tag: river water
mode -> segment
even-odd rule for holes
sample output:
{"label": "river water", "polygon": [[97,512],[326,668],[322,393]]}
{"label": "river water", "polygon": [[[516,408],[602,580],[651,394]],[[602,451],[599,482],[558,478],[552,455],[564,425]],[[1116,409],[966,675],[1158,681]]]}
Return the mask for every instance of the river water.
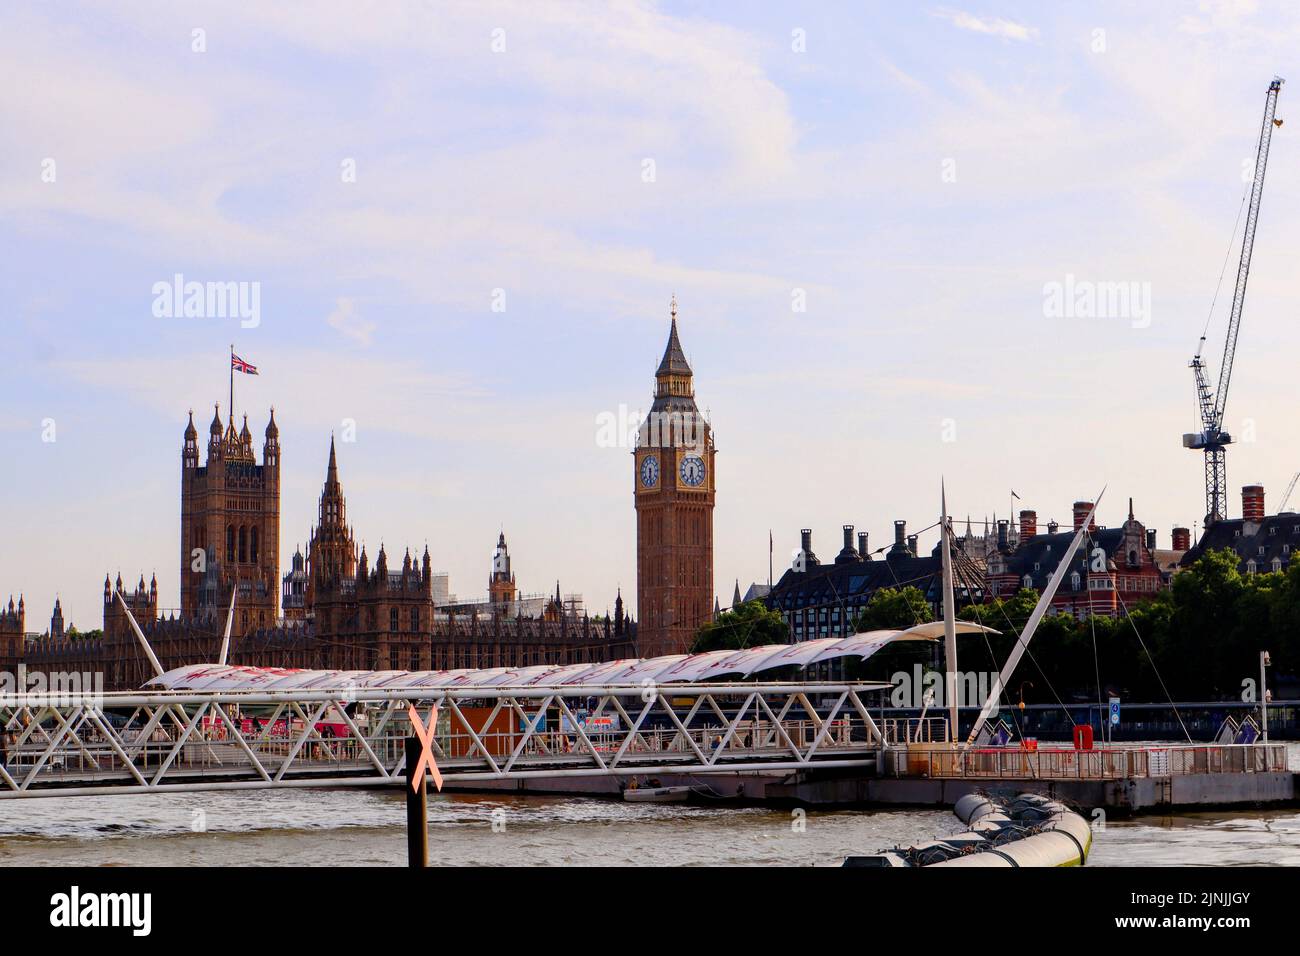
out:
{"label": "river water", "polygon": [[[854,810],[796,812],[756,807],[630,804],[606,799],[454,794],[429,798],[431,863],[461,865],[838,865],[844,856],[924,841],[961,828],[947,810],[864,811]],[[298,789],[166,795],[47,798],[0,802],[0,865],[405,865],[404,799],[400,791]],[[1300,812],[1289,810],[1202,813],[1112,821],[1097,829],[1089,866],[1300,864]]]}

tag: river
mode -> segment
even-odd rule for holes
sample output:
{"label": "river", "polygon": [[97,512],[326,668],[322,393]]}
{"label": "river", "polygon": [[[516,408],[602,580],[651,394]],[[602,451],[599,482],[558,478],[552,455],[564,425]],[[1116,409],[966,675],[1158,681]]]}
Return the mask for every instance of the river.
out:
{"label": "river", "polygon": [[[947,810],[809,810],[805,813],[758,807],[629,804],[605,799],[455,794],[430,797],[430,855],[432,863],[452,865],[838,865],[845,855],[916,843],[960,829]],[[294,789],[165,795],[69,797],[0,802],[0,865],[219,865],[391,866],[405,864],[404,801],[400,792],[347,789],[321,790]],[[1097,826],[1090,866],[1210,865],[1300,865],[1300,812],[1289,809],[1138,817]]]}

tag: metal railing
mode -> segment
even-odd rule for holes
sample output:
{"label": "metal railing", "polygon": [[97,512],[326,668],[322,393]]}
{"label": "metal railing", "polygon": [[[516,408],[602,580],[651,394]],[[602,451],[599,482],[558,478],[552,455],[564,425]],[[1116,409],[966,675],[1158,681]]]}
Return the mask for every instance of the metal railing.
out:
{"label": "metal railing", "polygon": [[[414,706],[422,722],[437,708],[431,743],[439,770],[448,781],[495,780],[557,775],[627,775],[651,772],[787,771],[816,766],[873,768],[884,737],[859,695],[873,686],[813,684],[672,685],[671,690],[621,685],[584,688],[575,696],[566,688],[524,687],[485,691],[474,688],[329,690],[290,692],[184,692],[111,694],[78,698],[0,698],[0,729],[6,737],[0,756],[0,798],[102,790],[107,786],[135,792],[281,786],[395,784],[405,780],[406,739],[412,733],[408,712]],[[910,732],[903,721],[890,732],[930,736],[934,729],[916,721]]]}
{"label": "metal railing", "polygon": [[1247,745],[1190,745],[1186,746],[1109,748],[1091,750],[994,748],[961,750],[887,749],[882,769],[886,775],[955,778],[1062,780],[1103,780],[1133,778],[1163,778],[1187,774],[1288,772],[1287,750],[1285,744],[1251,744]]}

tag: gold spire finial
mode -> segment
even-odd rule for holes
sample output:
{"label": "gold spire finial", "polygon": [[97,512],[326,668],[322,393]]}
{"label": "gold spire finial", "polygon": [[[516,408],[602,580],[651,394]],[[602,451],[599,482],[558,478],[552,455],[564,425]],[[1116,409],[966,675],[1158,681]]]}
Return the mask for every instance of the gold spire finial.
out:
{"label": "gold spire finial", "polygon": [[675,296],[675,292],[672,296],[670,303],[671,318],[675,321],[677,313],[677,304]]}

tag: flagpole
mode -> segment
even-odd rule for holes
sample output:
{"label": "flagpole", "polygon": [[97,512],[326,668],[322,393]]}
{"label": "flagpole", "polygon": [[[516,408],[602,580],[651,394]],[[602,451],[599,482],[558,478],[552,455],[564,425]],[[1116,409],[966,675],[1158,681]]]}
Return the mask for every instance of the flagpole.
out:
{"label": "flagpole", "polygon": [[770,593],[773,582],[773,549],[774,545],[772,532],[769,528],[769,577],[768,584]]}
{"label": "flagpole", "polygon": [[234,367],[233,360],[234,356],[232,343],[230,347],[230,367],[229,371],[230,381],[230,397],[229,410],[231,426],[233,429],[233,424],[235,420],[235,416],[233,404],[233,373]]}

